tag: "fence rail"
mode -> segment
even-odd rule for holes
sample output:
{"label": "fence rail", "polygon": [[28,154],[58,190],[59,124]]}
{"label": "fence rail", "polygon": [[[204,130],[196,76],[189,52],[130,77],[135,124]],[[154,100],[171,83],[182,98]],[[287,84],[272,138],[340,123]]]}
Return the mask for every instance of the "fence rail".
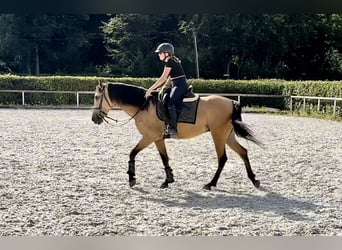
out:
{"label": "fence rail", "polygon": [[333,101],[333,116],[335,116],[336,115],[337,101],[342,101],[342,98],[334,97],[323,97],[305,96],[290,96],[290,111],[293,111],[293,99],[302,99],[303,101],[303,108],[305,111],[306,105],[306,100],[317,100],[317,109],[318,113],[320,111],[321,101],[322,100],[326,100]]}
{"label": "fence rail", "polygon": [[[317,100],[318,104],[317,110],[320,111],[321,100],[329,100],[333,101],[333,115],[336,115],[337,102],[342,100],[342,98],[334,97],[324,97],[302,96],[296,96],[276,95],[254,94],[227,93],[198,93],[200,96],[217,95],[228,97],[236,97],[238,102],[241,102],[241,98],[244,97],[267,98],[290,98],[290,111],[293,111],[293,100],[298,99],[302,99],[304,108],[305,110],[306,100],[312,99]],[[25,106],[25,93],[42,93],[42,94],[46,93],[51,94],[51,93],[56,94],[74,94],[76,97],[76,107],[79,108],[80,106],[80,95],[93,95],[95,91],[59,91],[37,90],[0,90],[0,93],[21,93],[21,104]]]}
{"label": "fence rail", "polygon": [[[58,91],[38,90],[0,90],[0,92],[7,93],[21,93],[22,99],[22,105],[25,105],[25,93],[38,93],[69,94],[75,94],[76,98],[76,106],[79,107],[80,105],[80,95],[83,95],[94,94],[94,91]],[[218,95],[228,97],[237,97],[237,101],[241,103],[241,97],[248,97],[267,98],[287,98],[290,96],[280,95],[271,95],[253,94],[249,94],[229,93],[197,93],[201,96],[214,95]]]}
{"label": "fence rail", "polygon": [[21,93],[22,99],[22,105],[25,105],[25,93],[38,93],[57,94],[75,94],[76,98],[76,107],[79,107],[80,105],[80,94],[94,94],[94,91],[57,91],[39,90],[0,90],[0,93]]}
{"label": "fence rail", "polygon": [[256,94],[250,94],[232,93],[199,93],[200,96],[217,95],[228,97],[237,97],[237,100],[240,104],[241,100],[241,97],[248,97],[265,98],[287,98],[290,96],[282,95],[274,95]]}

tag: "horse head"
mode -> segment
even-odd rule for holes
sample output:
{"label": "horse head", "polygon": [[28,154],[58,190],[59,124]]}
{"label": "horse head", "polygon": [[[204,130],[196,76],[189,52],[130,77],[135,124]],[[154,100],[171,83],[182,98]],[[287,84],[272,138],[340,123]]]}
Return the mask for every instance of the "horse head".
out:
{"label": "horse head", "polygon": [[101,124],[106,116],[113,106],[108,93],[108,85],[99,81],[99,83],[96,87],[94,97],[94,104],[93,108],[92,121],[96,124]]}

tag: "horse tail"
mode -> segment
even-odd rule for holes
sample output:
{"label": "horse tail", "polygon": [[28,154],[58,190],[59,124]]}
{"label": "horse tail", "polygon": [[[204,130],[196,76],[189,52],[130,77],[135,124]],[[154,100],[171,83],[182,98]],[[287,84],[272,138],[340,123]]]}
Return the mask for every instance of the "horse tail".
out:
{"label": "horse tail", "polygon": [[233,105],[232,122],[234,130],[236,135],[242,138],[244,138],[255,143],[256,144],[260,146],[262,146],[262,143],[258,140],[255,137],[252,130],[249,127],[246,123],[242,122],[242,119],[241,114],[242,110],[241,105],[237,102],[233,101]]}

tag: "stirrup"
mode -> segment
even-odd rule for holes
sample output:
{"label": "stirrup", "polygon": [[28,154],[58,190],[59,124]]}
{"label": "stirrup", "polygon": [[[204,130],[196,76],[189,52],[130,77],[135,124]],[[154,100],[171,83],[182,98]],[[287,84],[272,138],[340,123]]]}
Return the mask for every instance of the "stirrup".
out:
{"label": "stirrup", "polygon": [[167,130],[167,134],[171,136],[177,136],[177,129],[169,127]]}
{"label": "stirrup", "polygon": [[174,128],[169,125],[170,124],[165,124],[165,128],[164,132],[165,136],[173,138],[176,138],[177,136],[177,128]]}

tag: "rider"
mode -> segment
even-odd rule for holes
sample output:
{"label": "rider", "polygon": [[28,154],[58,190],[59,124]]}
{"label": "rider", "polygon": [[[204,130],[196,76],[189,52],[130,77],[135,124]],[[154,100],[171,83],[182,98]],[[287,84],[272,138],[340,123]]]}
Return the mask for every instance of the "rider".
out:
{"label": "rider", "polygon": [[187,92],[188,86],[185,74],[181,64],[181,60],[176,57],[174,53],[174,46],[169,43],[161,43],[154,52],[159,54],[159,59],[165,63],[165,67],[161,76],[146,92],[145,98],[148,98],[151,94],[151,92],[164,84],[170,78],[172,83],[172,87],[170,95],[170,100],[168,104],[169,114],[169,122],[168,129],[167,133],[173,137],[177,136],[177,114],[175,105],[183,96]]}

